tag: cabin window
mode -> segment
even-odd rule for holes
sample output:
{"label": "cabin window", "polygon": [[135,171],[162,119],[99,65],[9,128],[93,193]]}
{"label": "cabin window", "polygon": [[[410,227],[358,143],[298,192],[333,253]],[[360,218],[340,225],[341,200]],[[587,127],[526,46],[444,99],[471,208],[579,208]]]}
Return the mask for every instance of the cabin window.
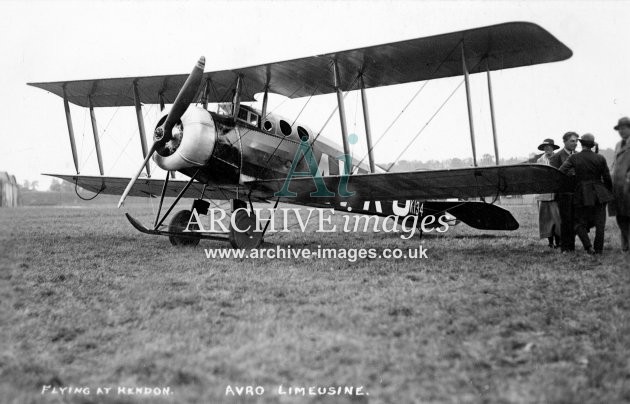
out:
{"label": "cabin window", "polygon": [[263,129],[268,132],[272,132],[273,130],[273,123],[271,122],[272,121],[266,120],[263,125]]}
{"label": "cabin window", "polygon": [[255,113],[250,111],[249,114],[248,118],[248,122],[250,125],[258,127],[259,123],[259,115]]}
{"label": "cabin window", "polygon": [[292,131],[291,125],[285,121],[284,120],[280,120],[280,129],[283,135],[287,136],[291,135]]}
{"label": "cabin window", "polygon": [[238,119],[250,125],[254,126],[258,126],[259,122],[259,115],[254,112],[248,110],[243,108],[241,108],[238,115]]}
{"label": "cabin window", "polygon": [[300,126],[299,125],[297,129],[298,131],[298,135],[302,141],[308,141],[309,137],[308,131],[304,128]]}

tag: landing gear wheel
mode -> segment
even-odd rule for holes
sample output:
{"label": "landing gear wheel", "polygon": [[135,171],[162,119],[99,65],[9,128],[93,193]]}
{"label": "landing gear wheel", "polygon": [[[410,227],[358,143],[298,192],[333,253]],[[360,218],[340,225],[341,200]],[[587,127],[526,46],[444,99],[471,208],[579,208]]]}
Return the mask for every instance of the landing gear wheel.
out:
{"label": "landing gear wheel", "polygon": [[[187,228],[191,215],[191,211],[187,210],[183,210],[175,214],[171,220],[168,227],[168,231],[181,233]],[[192,247],[199,244],[200,238],[192,236],[180,236],[170,235],[169,240],[173,246],[188,246]],[[199,230],[198,224],[191,224],[189,228],[191,230]]]}
{"label": "landing gear wheel", "polygon": [[256,231],[256,217],[254,213],[248,214],[246,211],[238,210],[234,219],[235,224],[238,229],[248,229],[247,231],[241,232],[231,227],[230,226],[229,241],[233,248],[244,249],[250,249],[257,248],[263,243],[263,235],[262,231]]}

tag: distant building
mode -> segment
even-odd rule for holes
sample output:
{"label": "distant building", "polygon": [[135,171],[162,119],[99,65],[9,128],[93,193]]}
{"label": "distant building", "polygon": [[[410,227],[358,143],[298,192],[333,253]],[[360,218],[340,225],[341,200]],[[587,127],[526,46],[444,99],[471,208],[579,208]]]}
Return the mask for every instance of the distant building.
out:
{"label": "distant building", "polygon": [[14,175],[10,175],[6,172],[0,171],[0,207],[14,207],[18,206],[19,200],[19,188]]}

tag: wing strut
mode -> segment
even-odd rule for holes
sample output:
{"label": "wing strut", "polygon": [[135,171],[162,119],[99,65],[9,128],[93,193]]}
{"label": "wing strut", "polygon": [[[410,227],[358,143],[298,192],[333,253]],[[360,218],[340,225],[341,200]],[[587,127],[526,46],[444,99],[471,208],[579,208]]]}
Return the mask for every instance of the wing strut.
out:
{"label": "wing strut", "polygon": [[167,172],[163,186],[160,199],[159,205],[155,219],[154,225],[154,229],[157,229],[158,220],[159,220],[163,203],[167,188],[170,175],[169,176],[170,172]]}
{"label": "wing strut", "polygon": [[[148,151],[147,152],[147,147],[145,129],[142,113],[140,98],[137,85],[137,81],[134,81],[133,84],[134,100],[137,119],[142,150],[144,159],[146,159]],[[151,176],[149,160],[147,158],[145,166],[149,179]]]}
{"label": "wing strut", "polygon": [[237,119],[239,114],[241,99],[242,83],[243,77],[240,73],[237,77],[236,88],[235,86],[233,101],[233,119]]}
{"label": "wing strut", "polygon": [[499,156],[496,127],[494,109],[493,97],[491,80],[491,76],[488,61],[486,58],[486,64],[487,80],[489,100],[491,118],[493,137],[495,156],[496,165],[499,165]]}
{"label": "wing strut", "polygon": [[268,99],[269,86],[270,78],[270,70],[269,66],[267,66],[266,71],[266,79],[264,88],[264,92],[261,117],[261,128],[267,115]]}
{"label": "wing strut", "polygon": [[373,155],[373,151],[371,135],[371,127],[370,122],[368,105],[363,76],[361,73],[360,80],[360,86],[362,105],[366,136],[367,145],[370,170],[371,173],[375,173],[375,165]]}
{"label": "wing strut", "polygon": [[208,77],[205,81],[203,92],[203,97],[202,101],[203,105],[203,108],[207,110],[208,106],[209,95],[210,89],[210,77]]}
{"label": "wing strut", "polygon": [[263,102],[262,106],[261,119],[263,122],[267,115],[268,101],[268,94],[269,88],[267,84],[264,89]]}
{"label": "wing strut", "polygon": [[463,41],[461,45],[462,66],[464,75],[466,92],[468,113],[470,132],[471,141],[473,157],[473,163],[475,167],[477,167],[476,150],[473,119],[470,91],[469,76],[468,68],[467,70]]}
{"label": "wing strut", "polygon": [[100,175],[103,176],[104,174],[102,155],[101,151],[99,138],[97,124],[91,96],[89,96],[88,99],[90,115],[95,146]]}
{"label": "wing strut", "polygon": [[164,97],[162,92],[161,91],[158,95],[159,101],[160,111],[163,111],[165,108],[165,104]]}
{"label": "wing strut", "polygon": [[67,95],[65,85],[64,83],[63,90],[63,94],[64,106],[69,135],[71,147],[76,173],[79,174],[79,168],[78,159],[75,141],[73,127]]}
{"label": "wing strut", "polygon": [[351,160],[350,156],[348,140],[347,135],[347,127],[346,122],[344,100],[343,93],[340,87],[341,83],[338,65],[336,60],[333,61],[334,81],[334,86],[336,91],[337,97],[340,120],[342,135],[342,141],[344,152],[344,161],[345,175],[349,175],[352,173]]}
{"label": "wing strut", "polygon": [[[158,222],[156,219],[156,223],[153,230],[157,230],[162,224],[166,218],[182,197],[194,181],[200,170],[198,168],[197,170],[177,196],[175,200],[166,212],[162,218]],[[166,187],[165,185],[163,189],[163,194],[165,193]],[[159,218],[159,212],[158,215]]]}

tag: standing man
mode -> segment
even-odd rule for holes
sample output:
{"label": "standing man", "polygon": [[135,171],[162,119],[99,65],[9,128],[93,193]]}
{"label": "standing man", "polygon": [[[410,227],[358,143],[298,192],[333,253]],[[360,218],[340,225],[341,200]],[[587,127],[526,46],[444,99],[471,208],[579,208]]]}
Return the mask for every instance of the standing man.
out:
{"label": "standing man", "polygon": [[[561,249],[562,253],[571,252],[575,250],[574,208],[573,205],[573,192],[566,193],[558,193],[556,196],[560,213],[561,223]],[[574,132],[568,132],[563,135],[564,147],[550,158],[550,165],[559,169],[566,160],[574,153],[577,146],[578,138],[578,134]],[[571,170],[566,174],[575,175],[575,170]]]}
{"label": "standing man", "polygon": [[[614,199],[612,192],[612,181],[605,157],[592,151],[595,145],[595,137],[591,134],[585,134],[579,140],[582,146],[582,151],[569,157],[560,168],[561,172],[568,174],[573,169],[577,185],[573,197],[575,230],[588,254],[601,254],[603,250],[606,215],[606,204]],[[591,227],[596,227],[594,247],[589,238],[588,232]]]}
{"label": "standing man", "polygon": [[613,191],[615,198],[615,202],[609,205],[609,210],[610,216],[615,216],[621,233],[621,245],[622,251],[629,252],[630,214],[630,118],[624,117],[618,120],[618,124],[613,128],[618,131],[622,140],[616,144],[612,171]]}

